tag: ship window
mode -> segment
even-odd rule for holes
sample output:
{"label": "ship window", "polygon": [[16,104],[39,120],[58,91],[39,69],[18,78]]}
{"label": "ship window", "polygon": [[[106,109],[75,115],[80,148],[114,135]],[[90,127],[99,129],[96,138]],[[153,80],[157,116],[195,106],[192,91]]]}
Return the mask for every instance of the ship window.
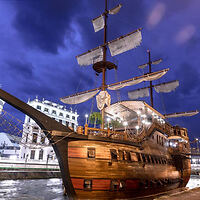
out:
{"label": "ship window", "polygon": [[72,119],[75,120],[75,116],[72,116]]}
{"label": "ship window", "polygon": [[111,190],[115,190],[114,191],[118,190],[119,186],[119,182],[116,180],[112,180],[111,183]]}
{"label": "ship window", "polygon": [[140,153],[136,153],[137,158],[140,163],[141,161]]}
{"label": "ship window", "polygon": [[119,156],[119,160],[125,160],[124,151],[120,150],[118,150]]}
{"label": "ship window", "polygon": [[130,152],[126,151],[126,159],[129,163],[131,160],[131,156]]}
{"label": "ship window", "polygon": [[66,116],[66,118],[69,118],[70,117],[68,113]]}
{"label": "ship window", "polygon": [[151,163],[149,156],[150,155],[146,155],[146,159],[148,163]]}
{"label": "ship window", "polygon": [[88,148],[87,151],[88,158],[95,158],[95,148]]}
{"label": "ship window", "polygon": [[92,180],[84,180],[84,189],[92,189]]}
{"label": "ship window", "polygon": [[124,190],[125,188],[125,184],[126,186],[125,181],[121,180],[119,184],[119,190]]}
{"label": "ship window", "polygon": [[146,159],[144,154],[140,154],[142,155],[142,158],[143,162],[146,162]]}
{"label": "ship window", "polygon": [[154,157],[154,160],[157,165],[158,163],[158,161],[156,157]]}
{"label": "ship window", "polygon": [[116,161],[117,161],[117,151],[115,149],[111,149],[110,152],[111,156],[111,160]]}
{"label": "ship window", "polygon": [[131,152],[131,161],[135,162],[139,161],[138,160],[136,153]]}
{"label": "ship window", "polygon": [[155,163],[153,156],[150,156],[152,164],[156,164]]}

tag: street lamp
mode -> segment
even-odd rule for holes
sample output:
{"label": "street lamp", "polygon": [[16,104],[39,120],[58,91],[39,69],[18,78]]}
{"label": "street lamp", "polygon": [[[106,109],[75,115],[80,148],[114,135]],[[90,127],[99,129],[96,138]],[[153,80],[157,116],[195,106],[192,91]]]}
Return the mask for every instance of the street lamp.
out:
{"label": "street lamp", "polygon": [[110,118],[107,118],[108,127],[109,129],[109,124],[111,120]]}
{"label": "street lamp", "polygon": [[88,114],[85,114],[86,121],[85,124],[87,124]]}
{"label": "street lamp", "polygon": [[125,126],[125,130],[126,132],[126,128],[128,124],[128,122],[124,121],[123,124],[124,128]]}
{"label": "street lamp", "polygon": [[199,147],[198,142],[199,144],[199,140],[200,139],[196,138],[195,139],[197,146],[197,152],[199,152]]}

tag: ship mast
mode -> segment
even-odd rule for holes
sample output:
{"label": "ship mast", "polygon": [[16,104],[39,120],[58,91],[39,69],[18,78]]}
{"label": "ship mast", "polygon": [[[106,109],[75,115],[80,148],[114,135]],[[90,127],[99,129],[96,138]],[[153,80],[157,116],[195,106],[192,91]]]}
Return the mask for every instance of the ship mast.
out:
{"label": "ship mast", "polygon": [[[105,10],[104,14],[105,18],[104,33],[104,39],[103,54],[103,61],[106,62],[106,58],[107,46],[106,47],[107,39],[107,20],[108,16],[107,12],[108,14],[107,5],[107,0],[105,0]],[[102,70],[102,90],[105,91],[106,89],[106,79],[105,81],[106,77],[105,78],[106,74],[106,67],[103,67]],[[101,112],[102,118],[102,124],[101,128],[104,129],[104,122],[105,108],[103,108]]]}

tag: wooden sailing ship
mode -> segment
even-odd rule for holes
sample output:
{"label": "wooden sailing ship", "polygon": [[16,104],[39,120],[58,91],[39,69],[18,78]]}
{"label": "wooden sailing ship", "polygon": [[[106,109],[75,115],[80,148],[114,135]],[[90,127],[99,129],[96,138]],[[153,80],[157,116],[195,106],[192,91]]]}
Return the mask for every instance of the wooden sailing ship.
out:
{"label": "wooden sailing ship", "polygon": [[[54,149],[58,159],[61,171],[65,193],[71,198],[84,199],[123,199],[134,198],[166,191],[181,187],[185,187],[190,177],[190,149],[189,140],[186,129],[178,126],[173,126],[166,122],[166,117],[183,116],[191,116],[198,113],[198,111],[183,113],[177,113],[169,115],[163,115],[153,108],[153,98],[151,98],[152,107],[142,101],[134,100],[122,101],[110,104],[111,98],[107,91],[112,90],[117,90],[127,86],[135,85],[144,81],[150,81],[150,86],[139,91],[134,91],[130,92],[129,96],[145,96],[146,92],[150,87],[151,95],[153,87],[161,91],[172,90],[178,85],[177,81],[172,83],[165,83],[168,89],[164,89],[164,85],[153,85],[152,81],[160,78],[167,73],[168,69],[161,70],[156,72],[149,71],[149,73],[123,81],[108,85],[105,83],[105,74],[107,70],[116,69],[118,66],[106,60],[106,52],[109,47],[112,56],[117,55],[140,45],[142,38],[140,29],[107,43],[107,19],[109,14],[116,14],[121,9],[121,4],[110,10],[107,9],[107,0],[105,0],[106,4],[104,13],[93,20],[95,32],[104,28],[104,44],[83,54],[76,57],[80,65],[89,65],[93,64],[93,68],[97,74],[102,73],[102,85],[98,88],[61,98],[62,103],[75,104],[83,102],[97,95],[97,106],[101,111],[103,120],[109,118],[113,122],[117,123],[116,127],[102,124],[101,128],[90,128],[86,122],[85,127],[78,127],[77,133],[45,115],[4,91],[0,89],[0,98],[26,114],[33,118],[44,131]],[[149,60],[149,65],[159,63]]]}

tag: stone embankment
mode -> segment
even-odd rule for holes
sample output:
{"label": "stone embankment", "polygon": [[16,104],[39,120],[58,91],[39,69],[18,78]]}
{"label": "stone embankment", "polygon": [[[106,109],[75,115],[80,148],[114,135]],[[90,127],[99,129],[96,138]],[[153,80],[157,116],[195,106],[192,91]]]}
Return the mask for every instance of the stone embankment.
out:
{"label": "stone embankment", "polygon": [[0,162],[0,180],[7,180],[14,179],[12,180],[21,179],[36,179],[55,178],[59,178],[62,176],[61,175],[58,163],[55,161],[49,161],[48,163],[43,161],[24,160],[20,159],[13,160],[7,159],[2,159],[1,157]]}

